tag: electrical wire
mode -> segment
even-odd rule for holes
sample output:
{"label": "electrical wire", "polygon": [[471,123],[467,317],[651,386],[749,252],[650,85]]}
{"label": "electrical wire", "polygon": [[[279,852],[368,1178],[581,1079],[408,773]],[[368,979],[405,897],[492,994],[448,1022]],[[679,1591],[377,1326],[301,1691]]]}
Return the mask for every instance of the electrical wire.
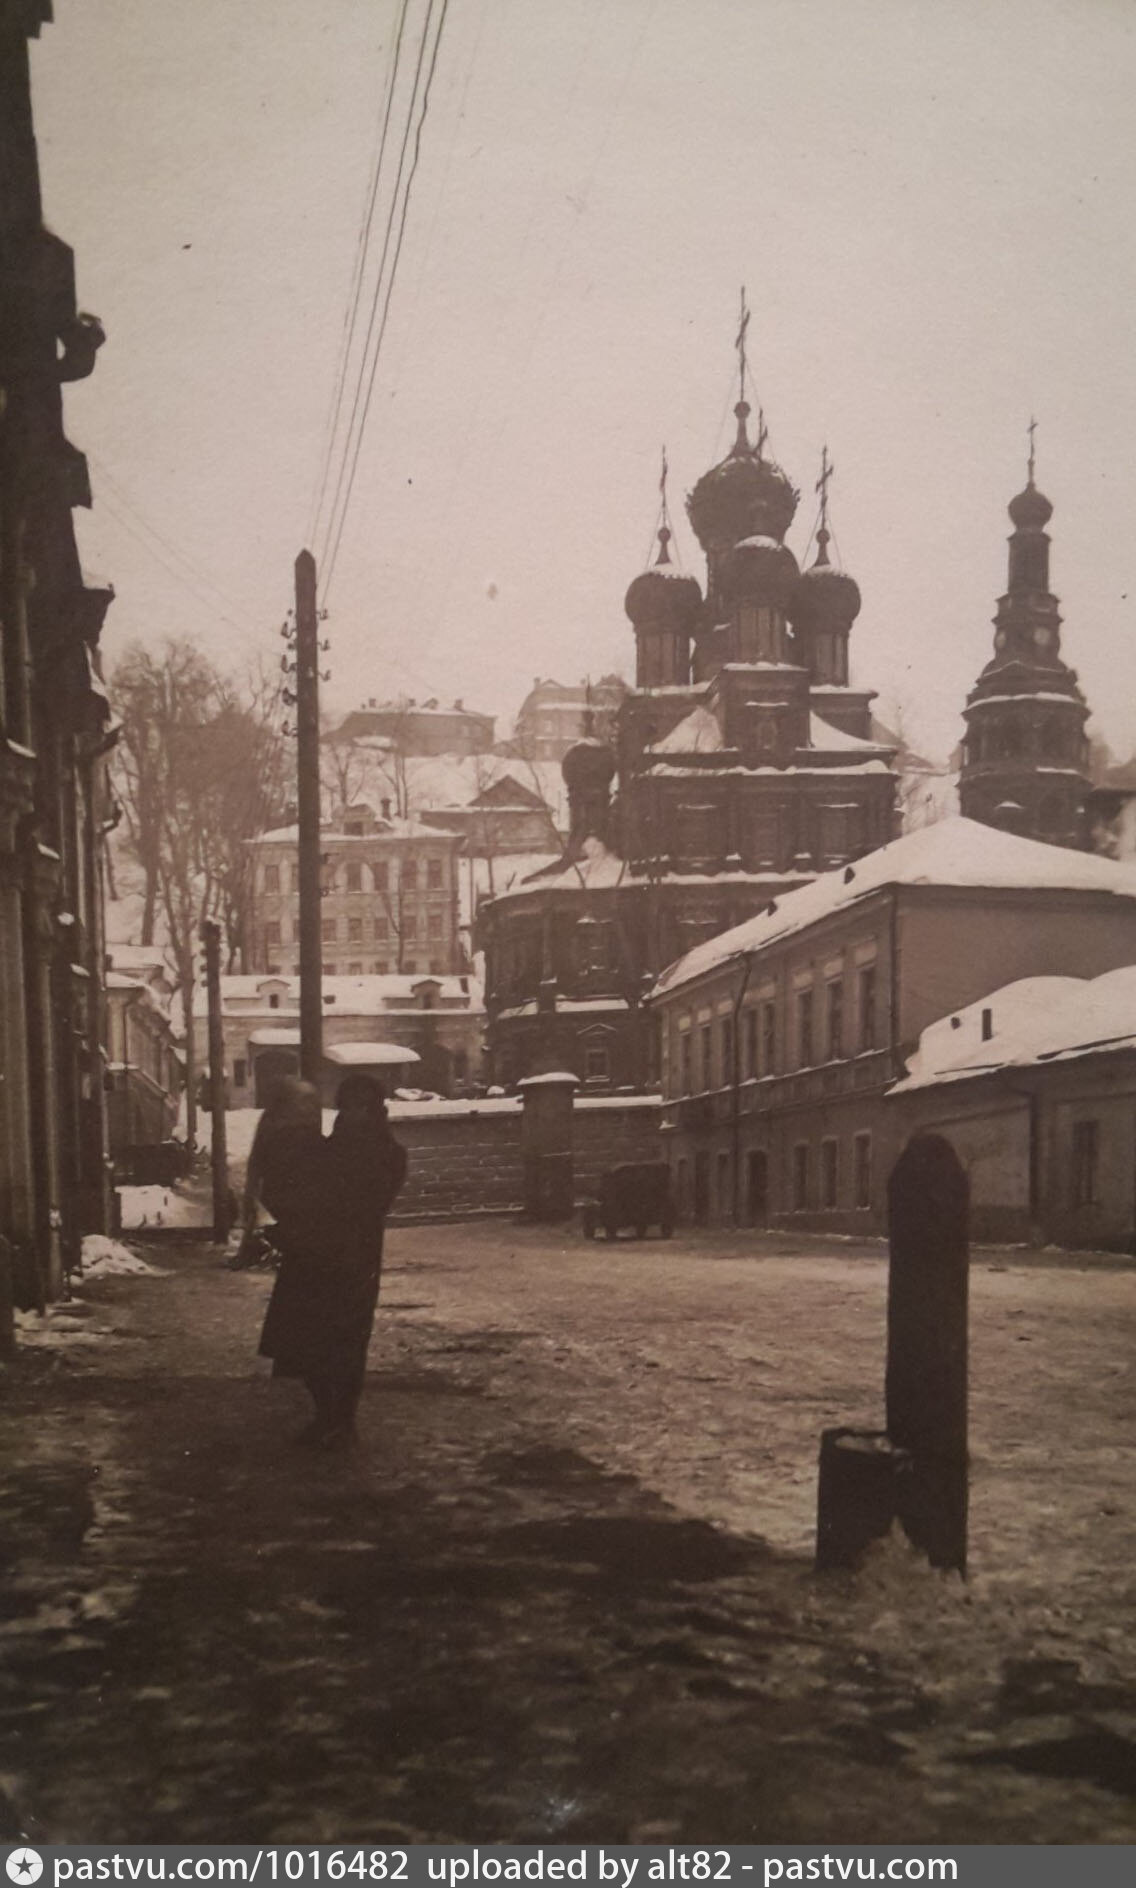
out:
{"label": "electrical wire", "polygon": [[[335,532],[326,553],[322,601],[326,604],[330,589],[354,486],[361,448],[373,396],[379,362],[400,261],[414,183],[420,159],[422,135],[428,115],[431,91],[450,0],[442,0],[421,101],[411,165],[404,191],[397,235],[371,361],[366,393],[355,437],[350,469]],[[416,91],[435,0],[430,1],[424,26],[415,78]],[[372,312],[376,310],[388,246],[384,240],[384,249]],[[414,94],[407,120],[407,133],[413,116]],[[397,195],[398,179],[392,199],[392,220]],[[399,178],[403,168],[400,157]],[[401,157],[405,157],[406,139]]]}

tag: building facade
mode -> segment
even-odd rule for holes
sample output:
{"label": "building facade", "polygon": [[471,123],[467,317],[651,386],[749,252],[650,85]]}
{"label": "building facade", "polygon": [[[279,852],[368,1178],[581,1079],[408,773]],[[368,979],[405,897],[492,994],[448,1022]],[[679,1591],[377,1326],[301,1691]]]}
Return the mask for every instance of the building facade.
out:
{"label": "building facade", "polygon": [[642,1086],[656,1078],[641,1001],[664,965],[834,865],[854,860],[893,837],[896,813],[895,750],[872,734],[872,690],[852,683],[848,645],[861,600],[855,580],[829,562],[827,455],[822,462],[820,523],[814,560],[803,572],[785,540],[799,497],[783,470],[766,456],[764,424],[750,443],[748,403],[741,399],[731,453],[698,481],[688,501],[689,516],[707,560],[706,589],[672,562],[665,501],[656,563],[632,582],[625,601],[636,643],[636,686],[623,697],[612,744],[591,728],[564,756],[571,832],[561,859],[481,906],[478,934],[486,955],[486,995],[494,1079],[510,1084],[551,1059],[594,1084]]}
{"label": "building facade", "polygon": [[52,16],[46,0],[0,0],[0,1068],[0,1343],[12,1301],[32,1306],[58,1294],[66,1272],[78,1263],[82,1233],[108,1227],[110,1206],[106,1137],[101,853],[109,803],[105,775],[111,714],[98,674],[98,640],[112,592],[87,582],[80,567],[71,511],[91,503],[86,464],[63,431],[63,385],[90,374],[103,330],[77,307],[72,251],[44,227],[31,101],[28,42]]}
{"label": "building facade", "polygon": [[[324,1065],[320,1082],[330,1106],[339,1080],[353,1067],[374,1071],[391,1086],[404,1085],[449,1096],[476,1083],[481,1068],[484,1016],[479,985],[467,976],[328,976],[322,984]],[[263,1107],[280,1078],[299,1073],[299,984],[296,976],[223,975],[221,985],[227,1105],[234,1108]],[[193,1020],[200,1067],[209,1057],[203,994],[198,991]]]}
{"label": "building facade", "polygon": [[494,747],[495,718],[465,707],[460,698],[447,708],[433,698],[420,703],[407,697],[383,703],[373,699],[347,715],[333,737],[336,741],[352,742],[363,739],[383,741],[405,756],[467,756],[487,753]]}
{"label": "building facade", "polygon": [[1092,843],[1088,805],[1091,790],[1089,745],[1085,732],[1088,710],[1075,673],[1061,657],[1059,601],[1049,588],[1049,523],[1054,507],[1035,485],[1032,450],[1027,485],[1010,503],[1009,514],[1014,528],[1009,540],[1008,582],[995,614],[994,652],[967,699],[959,792],[960,810],[965,816],[1058,845],[1087,849]]}
{"label": "building facade", "polygon": [[889,1090],[889,1103],[907,1130],[939,1133],[950,1140],[969,1175],[972,1233],[979,1238],[1134,1252],[1136,1243],[1136,967],[1128,966],[1094,977],[1036,977],[1003,986],[924,1030],[905,1076]]}
{"label": "building facade", "polygon": [[592,730],[604,739],[613,739],[620,706],[628,690],[623,677],[609,673],[594,684],[585,680],[566,686],[553,679],[536,677],[520,708],[512,740],[503,747],[533,762],[550,761],[559,763],[585,732],[585,717],[590,715]]}
{"label": "building facade", "polygon": [[[356,803],[321,829],[323,970],[325,977],[401,974],[439,976],[458,974],[466,968],[460,929],[458,865],[463,835],[426,826],[418,820],[378,816],[368,804]],[[291,826],[264,833],[250,843],[255,853],[254,883],[253,966],[262,973],[287,976],[299,973],[298,828]]]}
{"label": "building facade", "polygon": [[1117,863],[1049,846],[955,818],[932,824],[776,900],[752,921],[695,949],[663,974],[650,1001],[659,1023],[664,1137],[682,1215],[697,1222],[764,1224],[834,1231],[879,1231],[886,1221],[886,1178],[909,1129],[890,1095],[927,1026],[976,1002],[1011,977],[1094,975],[1136,961],[1136,872]]}
{"label": "building facade", "polygon": [[168,995],[152,982],[111,969],[106,976],[107,1007],[106,1082],[109,1152],[113,1160],[140,1146],[159,1143],[171,1136],[178,1118],[184,1064],[169,1013]]}

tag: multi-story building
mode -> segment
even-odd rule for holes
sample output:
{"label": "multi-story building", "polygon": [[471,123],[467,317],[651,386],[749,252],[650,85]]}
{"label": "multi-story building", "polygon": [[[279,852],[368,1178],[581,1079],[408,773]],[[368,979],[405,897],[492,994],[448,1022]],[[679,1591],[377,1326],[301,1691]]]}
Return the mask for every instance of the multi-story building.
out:
{"label": "multi-story building", "polygon": [[533,762],[550,761],[561,762],[573,744],[585,734],[588,715],[594,732],[604,739],[614,738],[616,719],[628,686],[620,675],[608,674],[594,684],[585,680],[566,686],[553,679],[536,677],[520,708],[511,741],[503,744],[503,751],[517,754]]}
{"label": "multi-story building", "polygon": [[112,1159],[142,1145],[160,1143],[171,1134],[178,1117],[183,1071],[183,1059],[169,1012],[169,991],[157,982],[112,969],[106,975],[107,1005],[107,1062],[106,1079],[109,1149]]}
{"label": "multi-story building", "polygon": [[1074,671],[1061,659],[1059,601],[1049,588],[1049,537],[1045,528],[1054,512],[1051,502],[1036,488],[1032,448],[1026,488],[1011,500],[1008,582],[995,614],[994,652],[967,699],[959,794],[960,809],[965,816],[1055,844],[1088,849],[1093,842],[1087,808],[1091,789],[1089,744],[1084,731],[1088,710]]}
{"label": "multi-story building", "polygon": [[0,939],[0,1321],[13,1301],[32,1306],[58,1294],[66,1271],[77,1264],[83,1231],[107,1229],[110,1205],[106,1144],[101,844],[108,807],[104,758],[111,739],[109,706],[99,678],[97,646],[111,591],[84,582],[71,511],[92,502],[85,459],[64,435],[63,386],[90,374],[103,330],[77,308],[72,251],[44,227],[31,99],[28,42],[52,16],[47,0],[0,5]]}
{"label": "multi-story building", "polygon": [[[399,974],[440,976],[459,973],[465,968],[459,926],[458,862],[463,842],[461,834],[435,829],[412,819],[378,816],[367,803],[355,803],[321,830],[323,968],[325,977]],[[262,834],[250,843],[255,851],[253,965],[261,973],[287,976],[299,973],[298,828],[292,825]]]}
{"label": "multi-story building", "polygon": [[408,697],[383,703],[373,698],[346,716],[334,736],[335,741],[350,742],[364,739],[385,742],[404,756],[467,756],[488,753],[494,745],[495,718],[465,707],[460,698],[447,708],[434,698],[420,703]]}
{"label": "multi-story building", "polygon": [[[367,1069],[386,1081],[449,1095],[475,1081],[480,1073],[484,1017],[479,985],[468,976],[401,976],[393,975],[329,976],[322,981],[324,1063],[319,1079],[329,1106],[339,1080],[351,1069]],[[229,1107],[263,1107],[280,1078],[299,1073],[299,983],[295,975],[223,975],[221,982],[224,1076]],[[200,991],[195,1001],[194,1028],[200,1066],[208,1056],[207,1019]]]}
{"label": "multi-story building", "polygon": [[834,1230],[879,1230],[884,1223],[886,1178],[905,1136],[903,1113],[886,1098],[928,1025],[975,1002],[1011,978],[1094,975],[1136,961],[1136,870],[1112,861],[1026,839],[956,817],[923,828],[775,900],[748,922],[697,947],[663,972],[649,1002],[659,1021],[664,1137],[682,1212],[697,1221],[768,1223]]}
{"label": "multi-story building", "polygon": [[785,540],[799,497],[783,470],[766,456],[764,425],[751,444],[745,399],[736,407],[737,435],[729,455],[696,482],[687,510],[707,560],[706,591],[672,562],[665,506],[656,563],[632,582],[625,599],[637,646],[636,687],[623,696],[612,745],[591,728],[564,756],[571,833],[562,858],[481,905],[478,933],[484,950],[493,1078],[511,1083],[551,1059],[597,1085],[643,1085],[653,1077],[640,998],[663,966],[828,868],[857,858],[892,837],[895,820],[894,748],[873,736],[872,690],[851,681],[849,637],[862,600],[856,582],[829,562],[828,461],[824,459],[815,561],[802,572]]}

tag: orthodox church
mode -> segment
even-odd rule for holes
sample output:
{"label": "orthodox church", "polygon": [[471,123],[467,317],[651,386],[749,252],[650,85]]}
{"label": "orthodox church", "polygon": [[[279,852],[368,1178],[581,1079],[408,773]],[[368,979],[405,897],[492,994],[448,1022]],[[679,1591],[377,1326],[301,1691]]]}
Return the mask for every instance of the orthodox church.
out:
{"label": "orthodox church", "polygon": [[896,831],[895,748],[873,738],[871,690],[850,681],[849,643],[862,600],[855,580],[831,561],[828,490],[832,467],[823,455],[815,557],[803,572],[786,542],[800,494],[769,455],[763,415],[751,440],[742,310],[737,436],[727,456],[699,479],[686,503],[690,522],[706,559],[705,587],[673,562],[664,473],[656,561],[629,584],[625,606],[636,640],[636,683],[619,708],[613,746],[588,729],[562,760],[569,802],[569,834],[563,857],[480,906],[477,942],[485,952],[491,1077],[507,1084],[551,1063],[573,1069],[589,1087],[642,1086],[653,1079],[649,1033],[639,1004],[656,974],[694,945],[752,916],[788,891],[885,843]]}
{"label": "orthodox church", "polygon": [[963,816],[1059,846],[1090,848],[1090,750],[1084,727],[1089,711],[1074,672],[1061,657],[1059,602],[1049,589],[1049,524],[1054,506],[1035,485],[1034,425],[1031,421],[1027,485],[1008,505],[1011,522],[1007,591],[998,601],[994,622],[994,652],[968,697],[964,713],[966,728],[959,782],[960,809]]}

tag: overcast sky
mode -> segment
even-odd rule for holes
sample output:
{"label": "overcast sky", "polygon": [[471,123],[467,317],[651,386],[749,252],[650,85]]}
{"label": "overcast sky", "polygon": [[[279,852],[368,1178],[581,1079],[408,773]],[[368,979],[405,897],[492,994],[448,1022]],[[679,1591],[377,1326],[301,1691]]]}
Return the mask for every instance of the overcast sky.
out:
{"label": "overcast sky", "polygon": [[[667,442],[675,503],[728,445],[738,284],[749,287],[751,362],[777,457],[805,493],[789,542],[804,551],[822,441],[837,464],[831,499],[840,551],[865,596],[853,643],[854,678],[909,701],[912,732],[938,753],[952,745],[964,696],[991,648],[990,616],[1005,575],[1006,502],[1024,481],[1027,419],[1037,411],[1039,482],[1055,502],[1053,572],[1065,619],[1064,644],[1104,734],[1125,753],[1136,743],[1136,389],[1131,331],[1136,300],[1136,7],[1124,0],[495,0],[450,0],[395,297],[330,602],[334,701],[433,692],[511,714],[532,677],[634,669],[623,591],[644,560],[654,517],[659,446]],[[61,0],[32,55],[47,219],[76,249],[80,300],[109,330],[94,377],[67,391],[69,432],[91,459],[96,510],[80,525],[86,561],[118,591],[104,638],[111,658],[132,637],[187,633],[234,660],[262,646],[275,660],[294,558],[308,530],[398,0]],[[406,55],[413,56],[427,0],[411,0]],[[703,568],[683,514],[678,539],[688,567]]]}

